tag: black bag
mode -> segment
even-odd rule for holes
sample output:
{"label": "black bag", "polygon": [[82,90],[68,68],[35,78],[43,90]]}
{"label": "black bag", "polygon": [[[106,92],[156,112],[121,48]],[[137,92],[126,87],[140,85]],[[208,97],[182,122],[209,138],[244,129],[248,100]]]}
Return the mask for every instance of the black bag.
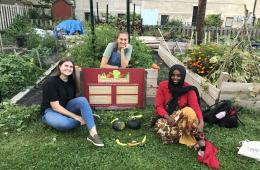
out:
{"label": "black bag", "polygon": [[229,100],[223,100],[211,106],[203,112],[203,117],[204,121],[209,123],[210,124],[217,124],[223,127],[230,128],[238,127],[239,126],[239,122],[244,125],[240,120],[238,116],[238,112],[243,108],[238,109],[234,106],[233,106],[231,101]]}

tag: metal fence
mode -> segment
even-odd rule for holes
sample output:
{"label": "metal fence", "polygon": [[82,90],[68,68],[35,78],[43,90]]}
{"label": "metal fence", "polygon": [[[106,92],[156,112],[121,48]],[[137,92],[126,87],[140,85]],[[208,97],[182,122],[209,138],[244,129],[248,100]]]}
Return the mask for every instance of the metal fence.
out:
{"label": "metal fence", "polygon": [[[188,26],[171,27],[157,26],[143,26],[143,32],[153,31],[157,31],[157,27],[165,31],[163,32],[168,32],[177,33],[179,34],[183,37],[190,37],[193,35],[195,38],[196,34],[196,27]],[[225,28],[209,27],[205,27],[204,30],[206,37],[215,38],[217,38],[223,36],[235,36],[238,34],[241,29],[242,28]],[[248,28],[248,32],[250,36],[256,39],[256,38],[260,38],[260,29],[254,28]],[[158,34],[159,36],[159,31]]]}

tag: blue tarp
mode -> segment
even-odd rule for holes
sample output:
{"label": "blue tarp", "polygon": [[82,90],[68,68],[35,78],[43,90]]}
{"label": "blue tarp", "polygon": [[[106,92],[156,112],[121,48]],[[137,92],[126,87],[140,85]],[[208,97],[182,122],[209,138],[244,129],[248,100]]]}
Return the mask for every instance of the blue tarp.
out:
{"label": "blue tarp", "polygon": [[67,35],[71,35],[75,33],[76,32],[78,32],[80,34],[84,34],[83,26],[80,21],[76,20],[64,20],[55,27],[55,31],[56,31],[60,32],[58,31],[63,30]]}

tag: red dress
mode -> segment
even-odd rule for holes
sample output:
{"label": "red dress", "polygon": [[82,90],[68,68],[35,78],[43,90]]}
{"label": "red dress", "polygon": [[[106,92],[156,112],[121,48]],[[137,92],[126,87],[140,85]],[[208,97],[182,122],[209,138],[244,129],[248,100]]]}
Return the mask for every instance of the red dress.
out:
{"label": "red dress", "polygon": [[[168,80],[167,80],[160,82],[158,89],[157,88],[156,101],[156,114],[157,114],[162,117],[166,114],[168,114],[166,110],[165,109],[166,105],[172,97],[172,96],[168,88]],[[190,90],[185,94],[183,96],[179,97],[178,104],[178,106],[180,109],[186,107],[191,107],[195,112],[199,120],[200,120],[203,118],[202,113],[199,106],[196,94],[194,90]],[[183,87],[188,86],[189,86],[189,84],[185,82]]]}

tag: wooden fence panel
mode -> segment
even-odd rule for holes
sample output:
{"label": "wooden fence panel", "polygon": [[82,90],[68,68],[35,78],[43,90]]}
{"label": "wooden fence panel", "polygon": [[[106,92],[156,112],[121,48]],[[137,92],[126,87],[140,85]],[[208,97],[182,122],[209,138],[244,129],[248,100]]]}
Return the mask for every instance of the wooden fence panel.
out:
{"label": "wooden fence panel", "polygon": [[12,5],[4,4],[0,4],[0,30],[3,30],[9,27],[17,16],[28,16],[29,11],[29,7],[28,6]]}

